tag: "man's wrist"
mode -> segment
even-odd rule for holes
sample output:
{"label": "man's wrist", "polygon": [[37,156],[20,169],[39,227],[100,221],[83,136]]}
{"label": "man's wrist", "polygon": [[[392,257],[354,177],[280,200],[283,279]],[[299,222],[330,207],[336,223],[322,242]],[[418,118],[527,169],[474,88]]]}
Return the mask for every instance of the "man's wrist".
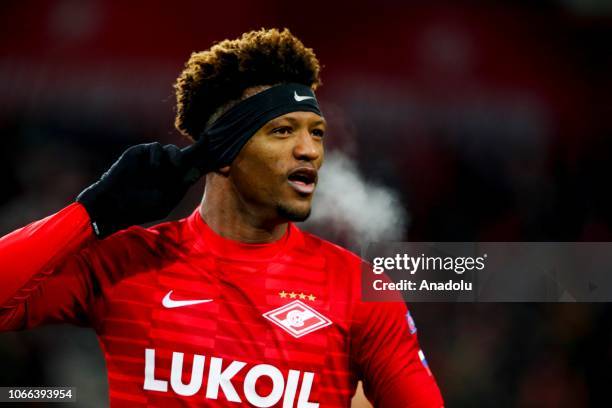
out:
{"label": "man's wrist", "polygon": [[116,232],[119,228],[112,225],[112,221],[110,223],[105,214],[109,209],[112,213],[112,208],[100,197],[93,190],[93,185],[79,194],[76,200],[85,210],[89,216],[90,223],[93,233],[98,239],[102,239]]}

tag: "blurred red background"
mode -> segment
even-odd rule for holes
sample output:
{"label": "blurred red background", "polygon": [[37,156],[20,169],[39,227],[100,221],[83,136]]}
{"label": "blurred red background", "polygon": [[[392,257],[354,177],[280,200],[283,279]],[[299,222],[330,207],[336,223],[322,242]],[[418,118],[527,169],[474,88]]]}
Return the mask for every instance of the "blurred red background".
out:
{"label": "blurred red background", "polygon": [[[426,2],[382,0],[375,2],[225,2],[65,1],[5,1],[0,6],[0,21],[4,35],[0,37],[0,130],[4,146],[0,151],[0,232],[4,233],[63,208],[129,145],[152,140],[185,144],[173,127],[174,98],[172,84],[191,52],[208,48],[214,42],[262,27],[287,27],[315,51],[324,66],[319,97],[332,128],[326,146],[349,154],[365,177],[397,191],[410,217],[403,238],[418,241],[610,241],[612,237],[612,196],[610,190],[612,135],[612,5],[602,0]],[[605,405],[612,352],[612,309],[606,304],[417,304],[412,306],[423,347],[449,406],[570,407]],[[49,328],[26,333],[0,335],[0,385],[78,384],[82,406],[106,405],[104,366],[92,333],[68,328]],[[193,190],[172,217],[187,215],[198,200],[201,190]]]}

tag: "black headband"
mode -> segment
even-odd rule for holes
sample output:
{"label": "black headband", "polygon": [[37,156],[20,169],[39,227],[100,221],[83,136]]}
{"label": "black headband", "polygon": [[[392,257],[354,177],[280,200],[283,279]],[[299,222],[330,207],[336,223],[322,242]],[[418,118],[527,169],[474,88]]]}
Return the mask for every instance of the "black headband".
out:
{"label": "black headband", "polygon": [[306,111],[315,113],[322,116],[315,96],[312,90],[303,84],[289,83],[271,87],[240,102],[227,111],[201,133],[198,143],[206,144],[207,160],[206,166],[208,170],[217,169],[230,164],[250,138],[266,123],[273,118],[295,111]]}

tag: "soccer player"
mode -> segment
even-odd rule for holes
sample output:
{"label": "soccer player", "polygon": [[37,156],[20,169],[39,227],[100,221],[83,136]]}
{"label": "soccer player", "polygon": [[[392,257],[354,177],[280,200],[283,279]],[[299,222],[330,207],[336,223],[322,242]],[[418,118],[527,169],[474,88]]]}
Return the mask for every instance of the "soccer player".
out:
{"label": "soccer player", "polygon": [[[420,350],[413,322],[403,303],[367,303],[360,300],[360,258],[342,248],[304,232],[293,223],[307,219],[323,158],[326,123],[313,91],[320,85],[318,61],[312,51],[286,30],[261,30],[215,44],[210,50],[192,54],[176,83],[177,106],[176,127],[194,143],[182,150],[173,145],[147,144],[130,147],[97,182],[83,191],[74,202],[53,215],[23,227],[0,239],[0,330],[22,330],[48,323],[65,322],[94,327],[105,355],[112,407],[165,406],[347,407],[361,378],[367,396],[376,407],[440,407],[444,402]],[[145,228],[136,225],[165,218],[192,184],[204,175],[206,184],[202,203],[188,218]]]}

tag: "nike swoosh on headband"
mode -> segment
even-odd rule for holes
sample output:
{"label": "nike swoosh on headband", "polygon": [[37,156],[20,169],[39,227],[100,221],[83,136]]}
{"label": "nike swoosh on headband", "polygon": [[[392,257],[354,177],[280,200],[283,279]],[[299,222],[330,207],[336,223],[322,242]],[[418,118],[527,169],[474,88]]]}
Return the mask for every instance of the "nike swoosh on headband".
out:
{"label": "nike swoosh on headband", "polygon": [[304,96],[298,95],[296,91],[294,91],[294,97],[295,101],[299,102],[310,99],[316,99],[312,96]]}

